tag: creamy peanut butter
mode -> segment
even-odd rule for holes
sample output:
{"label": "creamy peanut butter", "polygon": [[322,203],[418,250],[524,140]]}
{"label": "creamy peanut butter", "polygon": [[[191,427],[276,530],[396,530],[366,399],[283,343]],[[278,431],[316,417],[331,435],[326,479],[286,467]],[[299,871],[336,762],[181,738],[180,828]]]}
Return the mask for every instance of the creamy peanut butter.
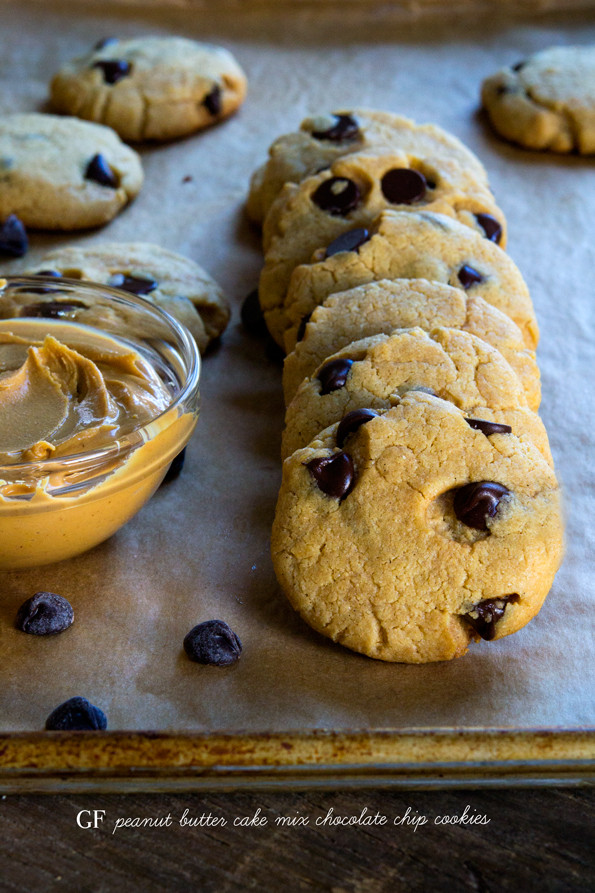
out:
{"label": "creamy peanut butter", "polygon": [[[48,320],[23,319],[0,321],[0,568],[15,568],[52,562],[80,553],[111,535],[141,507],[161,481],[169,463],[189,439],[197,415],[171,408],[172,394],[147,359],[124,342],[77,323]],[[95,462],[80,455],[112,446],[113,450]],[[31,463],[20,473],[20,464]]]}

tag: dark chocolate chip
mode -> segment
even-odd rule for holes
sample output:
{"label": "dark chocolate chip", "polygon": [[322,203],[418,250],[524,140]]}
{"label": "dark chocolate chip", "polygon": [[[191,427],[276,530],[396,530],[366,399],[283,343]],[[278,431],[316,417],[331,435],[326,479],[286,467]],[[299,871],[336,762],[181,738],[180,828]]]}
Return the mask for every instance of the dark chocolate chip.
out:
{"label": "dark chocolate chip", "polygon": [[186,448],[185,448],[179,453],[178,453],[171,463],[167,472],[163,480],[162,484],[166,484],[177,478],[180,474],[183,468],[185,460]]}
{"label": "dark chocolate chip", "polygon": [[341,500],[347,496],[353,488],[355,481],[355,473],[352,459],[346,452],[340,452],[328,457],[320,457],[312,460],[306,464],[319,489],[328,496]]}
{"label": "dark chocolate chip", "polygon": [[312,311],[301,319],[297,332],[296,339],[299,343],[304,337],[307,325],[312,315]]}
{"label": "dark chocolate chip", "polygon": [[387,200],[393,204],[412,204],[421,201],[425,197],[427,186],[426,179],[421,172],[408,168],[394,168],[385,173],[381,181],[382,192]]}
{"label": "dark chocolate chip", "polygon": [[356,119],[350,115],[333,115],[335,122],[332,126],[323,131],[316,131],[312,132],[312,136],[317,139],[335,142],[340,142],[356,140],[360,137],[360,130]]}
{"label": "dark chocolate chip", "polygon": [[[23,308],[20,313],[20,317],[45,318],[52,319],[65,317],[79,309],[87,309],[87,305],[80,301],[73,300],[65,301],[59,301],[53,300],[29,305]],[[30,292],[56,292],[60,290],[51,288],[41,289],[29,288]]]}
{"label": "dark chocolate chip", "polygon": [[28,247],[28,239],[24,224],[16,215],[10,214],[0,225],[0,254],[7,255],[13,257],[21,257],[26,254]]}
{"label": "dark chocolate chip", "polygon": [[263,336],[267,334],[267,328],[261,306],[260,306],[258,289],[255,289],[247,295],[242,305],[241,312],[241,319],[244,329],[252,335]]}
{"label": "dark chocolate chip", "polygon": [[153,279],[129,275],[121,273],[116,273],[110,277],[108,284],[112,287],[121,289],[138,296],[143,296],[148,294],[158,288],[158,282]]}
{"label": "dark chocolate chip", "polygon": [[58,706],[50,715],[46,721],[45,729],[51,731],[84,731],[105,730],[107,726],[107,719],[103,711],[89,702],[85,697],[73,697]]}
{"label": "dark chocolate chip", "polygon": [[125,60],[101,60],[94,63],[91,67],[101,69],[103,73],[104,81],[111,85],[116,83],[131,73],[132,69],[132,64]]}
{"label": "dark chocolate chip", "polygon": [[318,373],[317,377],[321,384],[320,395],[326,395],[334,391],[344,387],[349,373],[354,361],[347,358],[339,358],[328,362],[324,364]]}
{"label": "dark chocolate chip", "polygon": [[324,181],[311,196],[312,200],[318,207],[332,215],[345,216],[357,206],[361,197],[360,190],[352,180],[342,177],[333,177]]}
{"label": "dark chocolate chip", "polygon": [[484,231],[486,238],[498,244],[501,240],[502,236],[502,226],[496,218],[490,214],[478,213],[475,216],[478,223]]}
{"label": "dark chocolate chip", "polygon": [[463,265],[458,272],[458,278],[463,288],[467,290],[474,285],[483,281],[482,275],[475,269],[468,265]]}
{"label": "dark chocolate chip", "polygon": [[463,615],[464,619],[469,623],[482,639],[490,641],[495,637],[497,623],[503,616],[506,608],[509,603],[516,603],[520,600],[518,594],[514,593],[513,594],[495,598],[487,599],[475,605],[471,611]]}
{"label": "dark chocolate chip", "polygon": [[453,502],[453,509],[458,520],[472,528],[484,531],[488,530],[487,522],[488,518],[492,518],[496,515],[501,499],[511,491],[501,484],[490,481],[480,481],[471,483],[455,490]]}
{"label": "dark chocolate chip", "polygon": [[22,604],[18,611],[15,622],[16,628],[26,633],[41,636],[57,634],[65,630],[73,623],[74,613],[71,604],[63,597],[54,593],[42,591],[36,593]]}
{"label": "dark chocolate chip", "polygon": [[508,434],[512,433],[512,428],[508,425],[485,420],[467,418],[466,421],[468,425],[474,429],[482,431],[487,436],[494,434]]}
{"label": "dark chocolate chip", "polygon": [[114,37],[107,37],[100,40],[95,44],[94,49],[95,51],[99,51],[107,46],[112,45],[118,42],[118,39]]}
{"label": "dark chocolate chip", "polygon": [[211,115],[216,116],[222,113],[222,94],[221,87],[217,84],[215,84],[203,100],[203,104],[207,109]]}
{"label": "dark chocolate chip", "polygon": [[85,170],[84,177],[86,179],[94,181],[103,186],[113,188],[117,188],[119,183],[118,178],[108,163],[104,156],[100,154],[96,154],[89,162]]}
{"label": "dark chocolate chip", "polygon": [[357,228],[348,231],[337,237],[326,249],[326,257],[330,257],[338,253],[343,252],[357,251],[362,244],[369,240],[370,236],[368,230],[364,228]]}
{"label": "dark chocolate chip", "polygon": [[185,184],[193,181],[193,179],[192,175],[185,175],[182,179],[182,183],[184,183]]}
{"label": "dark chocolate chip", "polygon": [[239,659],[242,649],[241,641],[232,629],[224,622],[220,620],[210,620],[197,625],[184,638],[183,647],[188,657],[192,660],[201,664],[224,667],[232,664]]}
{"label": "dark chocolate chip", "polygon": [[526,60],[523,60],[511,66],[512,70],[516,72],[520,71],[526,64]]}
{"label": "dark chocolate chip", "polygon": [[348,412],[342,419],[337,429],[336,438],[337,447],[343,448],[346,438],[357,430],[364,424],[370,421],[379,415],[376,411],[369,409],[362,408]]}

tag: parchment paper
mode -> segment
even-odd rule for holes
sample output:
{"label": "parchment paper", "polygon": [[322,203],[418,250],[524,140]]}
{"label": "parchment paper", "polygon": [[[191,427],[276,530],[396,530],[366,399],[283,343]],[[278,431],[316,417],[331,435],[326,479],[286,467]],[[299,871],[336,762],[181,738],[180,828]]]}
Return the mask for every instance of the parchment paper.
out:
{"label": "parchment paper", "polygon": [[[320,28],[315,12],[295,23],[290,16],[219,16],[214,8],[196,13],[117,10],[104,4],[19,4],[0,7],[0,112],[36,110],[45,102],[47,81],[59,63],[108,35],[177,33],[221,43],[233,51],[248,73],[251,93],[242,111],[229,122],[186,140],[142,150],[147,182],[136,202],[106,229],[73,237],[83,241],[146,239],[186,254],[203,264],[226,288],[235,311],[220,351],[203,362],[203,409],[181,478],[162,488],[134,520],[110,540],[77,560],[0,577],[0,730],[41,730],[51,709],[70,696],[83,694],[106,711],[111,729],[246,730],[422,726],[582,727],[594,724],[592,554],[595,502],[591,488],[595,413],[592,394],[595,287],[595,160],[533,154],[497,141],[477,112],[479,84],[489,72],[548,45],[595,42],[595,18],[584,15],[478,28],[469,23],[440,30],[391,28],[370,15],[357,27]],[[566,496],[568,556],[540,615],[523,631],[505,640],[474,645],[466,657],[450,663],[422,666],[389,665],[358,656],[314,634],[293,612],[276,585],[269,557],[269,535],[280,476],[279,444],[283,413],[279,369],[263,356],[261,343],[243,333],[239,321],[240,302],[256,284],[261,261],[258,236],[245,221],[241,208],[250,174],[275,136],[296,126],[304,115],[343,104],[384,108],[449,128],[482,158],[509,224],[509,252],[522,270],[532,293],[543,335],[538,354],[543,379],[543,415]],[[182,638],[195,623],[214,617],[226,620],[244,641],[242,660],[230,669],[203,668],[188,661],[182,650]],[[67,596],[75,607],[75,626],[58,637],[43,639],[17,632],[12,625],[20,602],[42,588]],[[29,257],[3,266],[4,273],[31,266],[42,252],[65,241],[64,237],[34,233]]]}

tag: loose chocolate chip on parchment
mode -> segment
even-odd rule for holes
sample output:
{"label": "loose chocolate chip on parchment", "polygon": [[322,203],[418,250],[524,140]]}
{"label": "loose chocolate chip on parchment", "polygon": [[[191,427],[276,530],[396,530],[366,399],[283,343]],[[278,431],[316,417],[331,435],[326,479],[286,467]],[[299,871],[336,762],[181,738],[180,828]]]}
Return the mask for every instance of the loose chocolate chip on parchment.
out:
{"label": "loose chocolate chip on parchment", "polygon": [[21,257],[25,255],[28,249],[28,239],[25,227],[21,220],[15,214],[10,214],[0,225],[0,253],[12,257]]}
{"label": "loose chocolate chip on parchment", "polygon": [[479,430],[487,436],[494,434],[508,434],[512,433],[512,428],[508,425],[485,420],[467,418],[466,421],[469,426],[474,429]]}
{"label": "loose chocolate chip on parchment", "polygon": [[326,395],[344,386],[354,361],[348,358],[339,358],[325,363],[319,371],[317,377],[321,384],[320,395]]}
{"label": "loose chocolate chip on parchment", "polygon": [[86,179],[94,181],[103,186],[114,188],[118,188],[118,178],[103,155],[97,153],[89,162],[85,170],[84,177]]}
{"label": "loose chocolate chip on parchment", "polygon": [[357,120],[350,115],[332,115],[335,123],[325,130],[312,132],[312,136],[317,139],[335,142],[339,142],[357,140],[360,136],[360,132]]}
{"label": "loose chocolate chip on parchment", "polygon": [[392,204],[411,204],[421,201],[425,197],[427,186],[426,179],[421,172],[408,168],[395,168],[386,172],[381,180],[381,189],[386,199]]}
{"label": "loose chocolate chip on parchment", "polygon": [[118,288],[138,296],[143,296],[148,294],[158,288],[158,282],[151,278],[136,276],[120,273],[116,273],[111,276],[107,284],[117,289]]}
{"label": "loose chocolate chip on parchment", "polygon": [[258,289],[253,289],[247,296],[244,301],[241,308],[241,319],[244,329],[251,334],[259,337],[265,336],[268,330],[265,321],[261,306],[260,306]]}
{"label": "loose chocolate chip on parchment", "polygon": [[125,60],[101,60],[94,63],[92,67],[100,69],[102,71],[105,82],[111,85],[115,84],[132,72],[132,64]]}
{"label": "loose chocolate chip on parchment", "polygon": [[[56,319],[64,318],[79,309],[87,309],[87,305],[80,301],[73,300],[65,301],[46,301],[28,305],[21,310],[20,317]],[[35,293],[46,293],[59,292],[59,289],[30,287],[28,291]]]}
{"label": "loose chocolate chip on parchment", "polygon": [[369,231],[365,228],[356,228],[342,234],[330,243],[326,250],[326,257],[330,257],[341,252],[346,252],[357,251],[361,245],[370,239]]}
{"label": "loose chocolate chip on parchment", "polygon": [[344,452],[340,452],[328,457],[318,457],[305,464],[319,489],[328,496],[342,500],[351,492],[355,483],[355,472],[353,462],[350,456]]}
{"label": "loose chocolate chip on parchment", "polygon": [[478,635],[483,639],[489,641],[495,637],[496,631],[496,625],[503,616],[506,608],[509,603],[515,604],[520,600],[518,594],[515,593],[497,598],[487,599],[477,604],[467,614],[461,615],[473,628]]}
{"label": "loose chocolate chip on parchment", "polygon": [[370,421],[379,415],[376,411],[365,408],[349,411],[342,419],[338,427],[336,435],[336,442],[338,447],[342,448],[347,437],[359,429],[364,424]]}
{"label": "loose chocolate chip on parchment", "polygon": [[478,223],[483,230],[487,239],[496,243],[497,244],[501,241],[502,233],[502,226],[498,220],[493,215],[480,213],[474,215]]}
{"label": "loose chocolate chip on parchment", "polygon": [[341,177],[332,177],[322,183],[314,192],[311,197],[313,202],[322,210],[336,216],[345,216],[357,206],[361,198],[361,193],[355,182],[347,178]]}
{"label": "loose chocolate chip on parchment", "polygon": [[468,484],[455,490],[453,502],[453,509],[458,520],[471,528],[484,531],[488,531],[487,520],[496,516],[501,499],[510,492],[505,486],[499,483],[490,481],[481,481]]}
{"label": "loose chocolate chip on parchment", "polygon": [[221,87],[215,83],[210,91],[203,100],[203,104],[207,109],[211,115],[216,116],[222,113],[222,94]]}
{"label": "loose chocolate chip on parchment", "polygon": [[466,290],[474,285],[483,281],[482,275],[475,269],[468,265],[463,265],[458,272],[458,278],[463,288]]}
{"label": "loose chocolate chip on parchment", "polygon": [[201,664],[223,667],[235,663],[239,658],[242,651],[241,641],[234,631],[224,622],[220,620],[212,620],[197,624],[185,637],[183,643],[184,650],[190,659]]}
{"label": "loose chocolate chip on parchment", "polygon": [[107,718],[101,709],[93,705],[85,698],[77,696],[69,699],[58,706],[46,720],[45,729],[51,731],[86,731],[105,730],[107,726]]}
{"label": "loose chocolate chip on parchment", "polygon": [[29,634],[39,636],[54,635],[64,631],[74,622],[74,611],[68,600],[57,594],[45,591],[41,591],[36,593],[22,604],[17,613],[15,624],[17,629]]}
{"label": "loose chocolate chip on parchment", "polygon": [[177,478],[181,472],[183,468],[185,460],[186,448],[184,448],[172,461],[164,478],[162,484],[166,484]]}

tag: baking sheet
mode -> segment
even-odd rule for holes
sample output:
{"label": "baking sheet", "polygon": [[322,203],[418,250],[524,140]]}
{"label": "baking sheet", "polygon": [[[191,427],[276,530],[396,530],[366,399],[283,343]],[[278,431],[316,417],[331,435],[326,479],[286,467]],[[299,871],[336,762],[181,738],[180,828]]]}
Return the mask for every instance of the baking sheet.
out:
{"label": "baking sheet", "polygon": [[[181,479],[167,486],[115,537],[82,557],[59,565],[0,576],[0,732],[41,730],[51,709],[72,695],[84,695],[107,712],[110,729],[195,731],[420,728],[584,729],[595,724],[592,678],[594,618],[591,565],[595,501],[592,492],[593,403],[589,398],[593,365],[595,163],[592,159],[558,158],[521,151],[495,140],[476,113],[480,80],[496,68],[549,45],[595,42],[595,18],[585,14],[486,28],[392,29],[368,16],[357,29],[340,24],[321,32],[315,15],[291,19],[195,12],[122,10],[102,5],[18,3],[0,7],[0,112],[36,110],[45,102],[47,81],[57,64],[109,34],[176,33],[224,44],[235,53],[249,75],[250,97],[237,117],[205,133],[170,144],[142,149],[147,183],[134,205],[103,230],[73,237],[78,241],[142,239],[161,243],[202,263],[227,291],[235,312],[220,351],[204,361],[202,376],[203,409]],[[304,115],[344,104],[384,108],[449,128],[482,158],[509,224],[509,250],[529,284],[543,334],[538,354],[543,380],[543,414],[566,499],[568,545],[566,559],[541,614],[523,631],[503,641],[473,645],[466,657],[450,663],[422,666],[389,665],[354,654],[316,635],[292,612],[276,585],[267,549],[280,475],[279,447],[283,412],[279,369],[264,357],[261,344],[243,333],[238,319],[242,299],[256,284],[261,261],[258,235],[243,218],[242,205],[249,176],[276,135],[294,128]],[[242,638],[245,650],[239,663],[228,669],[201,668],[184,658],[181,639],[195,623],[215,617],[226,620]],[[59,592],[71,600],[77,620],[66,634],[43,641],[12,629],[19,603],[41,588]],[[31,267],[43,252],[64,242],[61,236],[33,234],[31,251],[25,261],[3,264],[3,273]]]}

